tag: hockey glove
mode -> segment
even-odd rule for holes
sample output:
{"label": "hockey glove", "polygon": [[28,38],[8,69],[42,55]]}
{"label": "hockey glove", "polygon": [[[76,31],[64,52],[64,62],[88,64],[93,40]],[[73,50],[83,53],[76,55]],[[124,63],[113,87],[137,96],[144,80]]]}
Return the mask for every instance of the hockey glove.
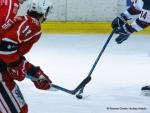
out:
{"label": "hockey glove", "polygon": [[32,80],[34,84],[36,87],[36,88],[40,89],[45,90],[49,89],[51,87],[51,83],[52,83],[50,79],[49,79],[47,75],[45,75],[41,69],[39,68],[41,67],[36,67],[36,71],[34,75],[33,76],[39,80],[33,81],[35,80]]}
{"label": "hockey glove", "polygon": [[8,70],[7,68],[10,77],[11,77],[16,80],[21,81],[24,79],[27,73],[27,71],[31,65],[23,56],[21,59],[20,59],[16,62],[12,63],[8,65]]}
{"label": "hockey glove", "polygon": [[128,24],[126,24],[121,27],[117,29],[116,29],[115,33],[120,35],[117,37],[115,41],[118,43],[116,44],[121,44],[123,41],[127,40],[131,33],[132,33],[136,31],[133,27]]}
{"label": "hockey glove", "polygon": [[112,27],[113,29],[117,29],[118,27],[122,27],[127,21],[128,20],[129,20],[124,13],[121,13],[120,16],[116,17],[112,22]]}

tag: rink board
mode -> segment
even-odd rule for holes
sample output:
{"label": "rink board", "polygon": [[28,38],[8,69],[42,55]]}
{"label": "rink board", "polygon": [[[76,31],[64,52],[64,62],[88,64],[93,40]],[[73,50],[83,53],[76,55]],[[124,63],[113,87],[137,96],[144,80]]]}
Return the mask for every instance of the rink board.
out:
{"label": "rink board", "polygon": [[[65,33],[69,34],[67,33],[71,34],[78,33],[83,34],[87,33],[85,34],[91,34],[106,33],[110,33],[112,29],[111,28],[111,23],[109,22],[46,22],[42,25],[42,29],[44,33]],[[150,28],[148,28],[144,30],[138,33],[142,34],[149,34],[150,32]]]}

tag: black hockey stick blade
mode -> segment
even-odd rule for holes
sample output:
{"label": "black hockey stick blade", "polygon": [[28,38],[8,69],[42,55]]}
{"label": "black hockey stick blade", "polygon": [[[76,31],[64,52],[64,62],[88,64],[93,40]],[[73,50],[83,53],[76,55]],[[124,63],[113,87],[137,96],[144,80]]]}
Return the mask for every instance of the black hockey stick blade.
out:
{"label": "black hockey stick blade", "polygon": [[75,94],[83,87],[88,83],[91,81],[91,76],[87,76],[78,86],[74,89]]}
{"label": "black hockey stick blade", "polygon": [[74,95],[84,86],[91,80],[91,79],[90,75],[89,77],[86,77],[74,90],[70,90],[57,85],[53,84],[50,86],[56,89],[60,90],[67,93]]}

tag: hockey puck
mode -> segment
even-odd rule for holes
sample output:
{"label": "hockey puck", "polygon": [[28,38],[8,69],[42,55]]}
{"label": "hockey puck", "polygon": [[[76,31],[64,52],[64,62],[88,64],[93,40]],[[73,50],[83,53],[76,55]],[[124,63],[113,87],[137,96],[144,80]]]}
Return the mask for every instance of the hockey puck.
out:
{"label": "hockey puck", "polygon": [[81,99],[84,97],[80,94],[78,94],[77,93],[76,98]]}

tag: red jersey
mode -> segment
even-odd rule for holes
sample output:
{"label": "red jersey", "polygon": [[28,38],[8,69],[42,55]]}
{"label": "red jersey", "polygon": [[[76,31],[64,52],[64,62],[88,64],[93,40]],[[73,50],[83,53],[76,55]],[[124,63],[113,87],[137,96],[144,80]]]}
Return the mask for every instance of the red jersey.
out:
{"label": "red jersey", "polygon": [[29,16],[22,16],[20,17],[22,21],[17,22],[13,24],[13,25],[9,31],[10,32],[5,33],[4,37],[3,37],[1,42],[0,43],[1,47],[0,45],[0,58],[3,62],[7,63],[11,63],[14,62],[20,58],[20,56],[21,56],[27,53],[31,48],[35,42],[37,42],[41,35],[41,29],[39,21]]}
{"label": "red jersey", "polygon": [[14,17],[17,15],[18,10],[20,6],[19,1],[17,0],[0,0],[0,33],[4,33],[2,31],[2,29],[7,29],[7,26],[10,26],[13,22]]}

